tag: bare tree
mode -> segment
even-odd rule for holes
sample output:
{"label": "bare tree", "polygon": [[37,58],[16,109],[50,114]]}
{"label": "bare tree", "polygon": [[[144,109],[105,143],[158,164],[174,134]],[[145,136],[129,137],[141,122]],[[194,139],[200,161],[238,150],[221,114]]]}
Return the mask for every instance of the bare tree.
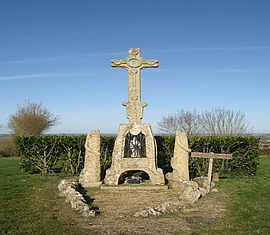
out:
{"label": "bare tree", "polygon": [[163,116],[161,120],[158,124],[159,129],[162,133],[169,134],[174,134],[176,130],[177,131],[185,131],[187,135],[196,135],[200,134],[202,130],[202,126],[201,115],[197,114],[196,109],[192,112],[181,109],[181,111],[178,110],[177,113],[173,114],[169,114],[168,116]]}
{"label": "bare tree", "polygon": [[8,126],[14,134],[19,135],[36,135],[40,134],[51,127],[57,125],[59,120],[59,117],[48,111],[47,108],[42,105],[42,103],[37,104],[35,103],[31,103],[30,101],[26,101],[22,106],[18,106],[17,112],[14,114],[9,116]]}
{"label": "bare tree", "polygon": [[239,111],[235,111],[230,109],[220,108],[216,108],[210,111],[204,111],[202,114],[202,119],[204,130],[205,133],[211,135],[240,135],[248,133],[252,130],[251,129],[245,119],[245,114]]}

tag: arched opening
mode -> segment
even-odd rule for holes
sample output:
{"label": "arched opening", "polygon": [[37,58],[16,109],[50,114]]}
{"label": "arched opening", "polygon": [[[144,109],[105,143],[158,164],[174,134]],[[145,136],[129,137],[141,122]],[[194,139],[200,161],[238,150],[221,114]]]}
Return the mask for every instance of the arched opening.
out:
{"label": "arched opening", "polygon": [[131,171],[126,171],[121,174],[118,181],[118,185],[121,184],[139,184],[143,182],[146,182],[150,180],[149,176],[145,171],[137,170],[129,170]]}

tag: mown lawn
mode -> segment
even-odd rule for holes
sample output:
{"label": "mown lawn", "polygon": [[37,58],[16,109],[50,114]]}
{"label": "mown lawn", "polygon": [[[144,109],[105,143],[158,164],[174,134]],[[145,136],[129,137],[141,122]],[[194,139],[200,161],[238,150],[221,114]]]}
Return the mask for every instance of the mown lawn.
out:
{"label": "mown lawn", "polygon": [[223,180],[217,185],[232,194],[231,195],[229,212],[226,218],[220,221],[219,222],[221,226],[214,226],[207,229],[196,231],[191,234],[270,234],[270,157],[260,157],[260,168],[256,177],[248,178],[239,178]]}
{"label": "mown lawn", "polygon": [[15,158],[0,158],[0,234],[69,234],[82,234],[78,231],[61,225],[54,215],[54,208],[57,198],[55,195],[55,190],[48,190],[55,186],[59,180],[57,177],[44,177],[37,175],[26,175],[19,170],[18,160]]}
{"label": "mown lawn", "polygon": [[[44,177],[37,175],[29,175],[22,173],[19,169],[18,160],[15,158],[0,158],[0,234],[90,234],[90,231],[74,228],[67,224],[62,224],[57,218],[57,209],[56,204],[59,199],[56,192],[56,186],[60,179],[58,176]],[[217,186],[220,191],[228,192],[230,195],[229,207],[227,215],[215,224],[203,229],[191,231],[191,234],[270,234],[270,157],[260,157],[261,165],[258,174],[252,178],[238,178],[223,180],[219,181]]]}

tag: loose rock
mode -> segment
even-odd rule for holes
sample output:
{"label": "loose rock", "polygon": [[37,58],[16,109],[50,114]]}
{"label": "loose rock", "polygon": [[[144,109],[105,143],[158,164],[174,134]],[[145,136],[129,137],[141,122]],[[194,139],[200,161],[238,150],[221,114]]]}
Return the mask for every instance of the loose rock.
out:
{"label": "loose rock", "polygon": [[[197,182],[199,186],[199,187],[206,188],[207,190],[208,183],[207,185],[208,181],[207,177],[203,176],[200,177],[197,177],[192,180],[196,182]],[[211,182],[211,189],[215,187],[215,183],[213,182]]]}
{"label": "loose rock", "polygon": [[65,201],[71,204],[72,209],[79,212],[83,214],[83,216],[89,217],[93,217],[96,215],[96,211],[91,208],[87,203],[83,195],[78,191],[79,185],[77,181],[73,180],[67,180],[63,179],[63,181],[62,179],[58,185],[58,188],[60,192],[59,194],[61,197],[65,197],[66,199]]}

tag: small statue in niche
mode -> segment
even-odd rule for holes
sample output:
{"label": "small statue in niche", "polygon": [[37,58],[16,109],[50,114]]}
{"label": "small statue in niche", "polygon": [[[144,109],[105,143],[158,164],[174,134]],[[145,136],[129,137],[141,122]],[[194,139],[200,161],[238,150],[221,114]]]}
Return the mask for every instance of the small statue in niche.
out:
{"label": "small statue in niche", "polygon": [[127,158],[142,158],[146,157],[145,139],[145,135],[141,132],[137,135],[133,135],[129,132],[125,137],[125,142],[124,157]]}

